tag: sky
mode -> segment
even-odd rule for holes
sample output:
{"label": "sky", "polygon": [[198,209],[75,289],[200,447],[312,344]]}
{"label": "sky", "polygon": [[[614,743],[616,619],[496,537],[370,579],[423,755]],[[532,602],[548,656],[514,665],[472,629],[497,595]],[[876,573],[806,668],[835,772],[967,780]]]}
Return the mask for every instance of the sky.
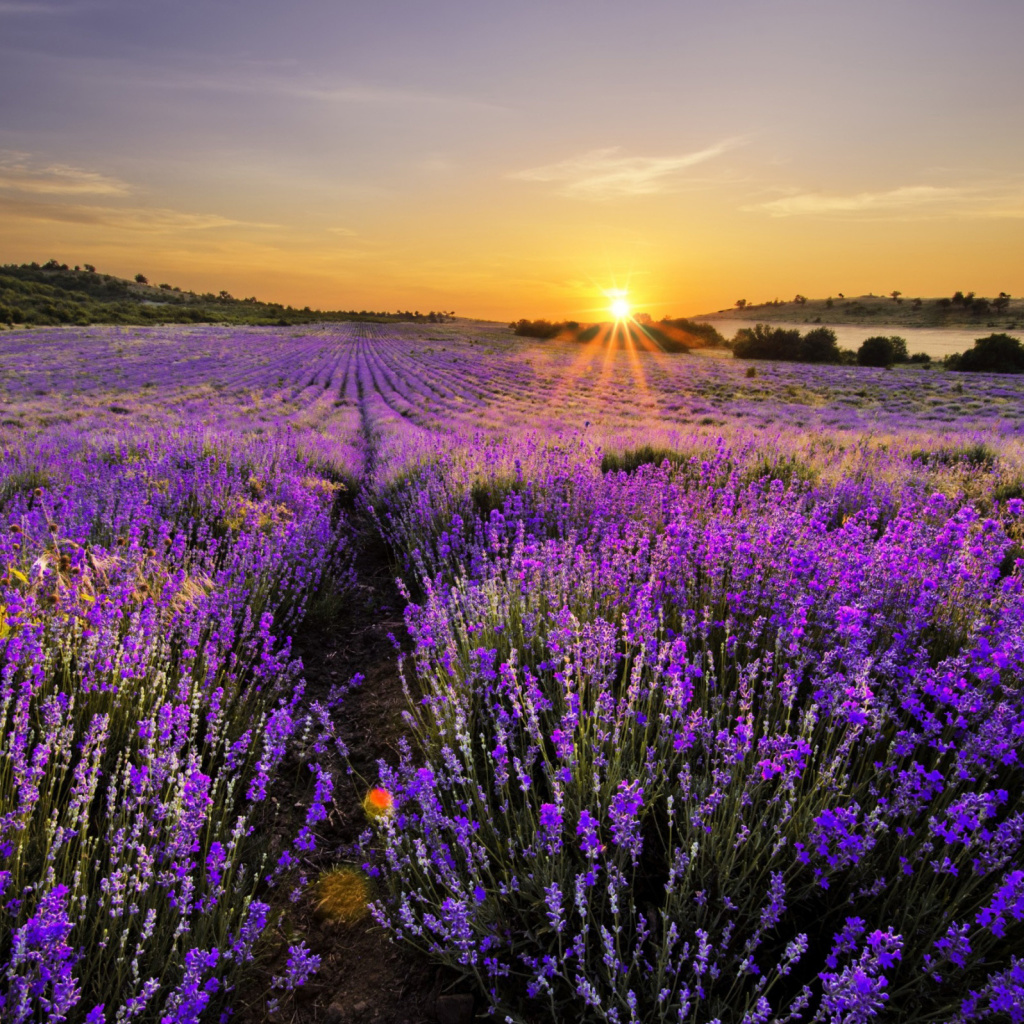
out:
{"label": "sky", "polygon": [[57,260],[188,288],[324,308],[445,310],[499,320],[527,317],[597,319],[614,289],[627,291],[634,308],[656,316],[696,314],[747,301],[899,290],[905,295],[1024,293],[1024,8],[1020,0],[486,0],[0,0],[0,263]]}

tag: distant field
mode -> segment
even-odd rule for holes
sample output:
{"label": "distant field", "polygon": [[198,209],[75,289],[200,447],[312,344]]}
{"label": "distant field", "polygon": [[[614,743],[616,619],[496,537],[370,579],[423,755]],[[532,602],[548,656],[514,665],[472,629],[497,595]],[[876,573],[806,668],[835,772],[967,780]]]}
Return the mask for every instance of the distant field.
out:
{"label": "distant field", "polygon": [[503,324],[325,323],[289,326],[39,327],[0,335],[0,1020],[77,1024],[323,1021],[457,1019],[456,1011],[524,1024],[770,1020],[1015,1022],[1024,990],[1024,376],[764,362],[515,337]]}

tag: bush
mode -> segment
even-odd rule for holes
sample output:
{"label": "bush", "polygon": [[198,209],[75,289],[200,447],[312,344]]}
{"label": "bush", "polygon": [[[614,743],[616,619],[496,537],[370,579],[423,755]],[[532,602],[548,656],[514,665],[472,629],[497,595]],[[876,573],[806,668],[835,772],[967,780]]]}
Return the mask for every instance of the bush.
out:
{"label": "bush", "polygon": [[864,340],[857,353],[857,361],[860,366],[887,367],[897,362],[904,362],[909,360],[905,340],[897,336],[874,336]]}
{"label": "bush", "polygon": [[739,358],[750,358],[811,363],[841,363],[842,357],[834,331],[827,327],[814,328],[801,337],[800,330],[774,327],[766,324],[758,324],[753,328],[745,328],[738,331],[732,343],[734,355]]}
{"label": "bush", "polygon": [[836,336],[834,331],[826,327],[818,327],[807,332],[803,337],[800,344],[800,361],[808,363],[839,363],[842,359]]}
{"label": "bush", "polygon": [[553,338],[563,330],[565,325],[561,323],[555,323],[541,319],[532,321],[524,318],[510,325],[515,335],[545,339]]}
{"label": "bush", "polygon": [[[658,322],[665,327],[675,329],[698,340],[708,347],[726,347],[727,343],[725,338],[721,334],[712,324],[694,321],[684,318],[665,318]],[[699,347],[699,345],[691,345],[691,347]]]}
{"label": "bush", "polygon": [[948,369],[965,372],[1024,373],[1024,347],[1019,340],[1004,333],[993,333],[987,337],[975,340],[974,348],[964,353],[946,358]]}
{"label": "bush", "polygon": [[767,324],[758,323],[752,328],[745,328],[738,331],[733,342],[734,355],[740,358],[798,361],[800,356],[801,338],[799,330],[773,327]]}

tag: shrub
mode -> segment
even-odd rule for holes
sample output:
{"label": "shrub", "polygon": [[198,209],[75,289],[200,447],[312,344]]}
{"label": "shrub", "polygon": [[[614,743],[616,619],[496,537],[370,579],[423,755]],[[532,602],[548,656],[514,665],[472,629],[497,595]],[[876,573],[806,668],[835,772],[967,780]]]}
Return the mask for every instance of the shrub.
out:
{"label": "shrub", "polygon": [[797,361],[799,359],[801,339],[799,330],[779,328],[760,323],[751,328],[743,328],[738,331],[732,345],[735,357],[742,358]]}
{"label": "shrub", "polygon": [[665,318],[658,322],[665,327],[673,329],[693,338],[697,344],[691,343],[691,347],[700,347],[700,345],[719,348],[727,345],[726,340],[713,325],[684,318]]}
{"label": "shrub", "polygon": [[800,341],[799,358],[801,362],[812,363],[837,363],[842,360],[835,333],[832,329],[825,327],[818,327],[807,332]]}
{"label": "shrub", "polygon": [[518,336],[532,337],[544,339],[553,338],[563,330],[565,325],[561,323],[555,323],[542,319],[531,321],[527,319],[521,319],[511,325],[514,334]]}
{"label": "shrub", "polygon": [[1019,340],[1004,333],[993,334],[976,340],[973,348],[962,354],[946,358],[950,369],[966,372],[1024,373],[1024,347]]}
{"label": "shrub", "polygon": [[827,327],[815,327],[802,336],[798,330],[774,327],[766,324],[758,324],[753,328],[743,328],[738,331],[732,343],[734,355],[739,358],[750,358],[817,363],[838,363],[843,360],[834,331]]}
{"label": "shrub", "polygon": [[887,367],[896,362],[907,361],[908,357],[904,339],[894,336],[874,336],[864,340],[857,353],[857,361],[860,366]]}

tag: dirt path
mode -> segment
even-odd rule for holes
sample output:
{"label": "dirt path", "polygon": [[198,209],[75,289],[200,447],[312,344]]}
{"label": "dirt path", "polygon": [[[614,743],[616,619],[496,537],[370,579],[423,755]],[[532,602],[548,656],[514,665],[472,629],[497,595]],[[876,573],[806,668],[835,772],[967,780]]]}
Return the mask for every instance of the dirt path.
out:
{"label": "dirt path", "polygon": [[[396,588],[386,549],[370,525],[355,515],[357,585],[348,597],[333,607],[314,609],[295,638],[294,653],[303,660],[307,702],[325,699],[330,691],[362,672],[364,682],[347,694],[333,716],[357,774],[348,775],[340,758],[319,757],[320,764],[330,766],[336,784],[329,818],[315,826],[319,845],[301,864],[311,884],[330,867],[360,864],[354,846],[367,821],[360,802],[377,779],[377,759],[397,760],[399,738],[406,730],[401,714],[406,705],[391,635],[401,644],[408,645],[401,611],[404,603]],[[416,951],[393,944],[370,916],[349,924],[318,920],[309,888],[293,903],[286,892],[276,891],[270,899],[281,914],[272,943],[273,949],[237,1015],[242,1024],[270,1021],[274,1024],[432,1024],[437,1021],[468,1024],[471,1004],[466,998],[437,998],[468,991],[451,972],[432,964]],[[283,840],[299,832],[312,792],[311,773],[296,759],[285,766],[276,794],[277,812],[262,824]],[[287,945],[301,937],[322,962],[317,975],[293,996],[282,998],[277,1012],[266,1012],[272,976],[282,973]]]}

